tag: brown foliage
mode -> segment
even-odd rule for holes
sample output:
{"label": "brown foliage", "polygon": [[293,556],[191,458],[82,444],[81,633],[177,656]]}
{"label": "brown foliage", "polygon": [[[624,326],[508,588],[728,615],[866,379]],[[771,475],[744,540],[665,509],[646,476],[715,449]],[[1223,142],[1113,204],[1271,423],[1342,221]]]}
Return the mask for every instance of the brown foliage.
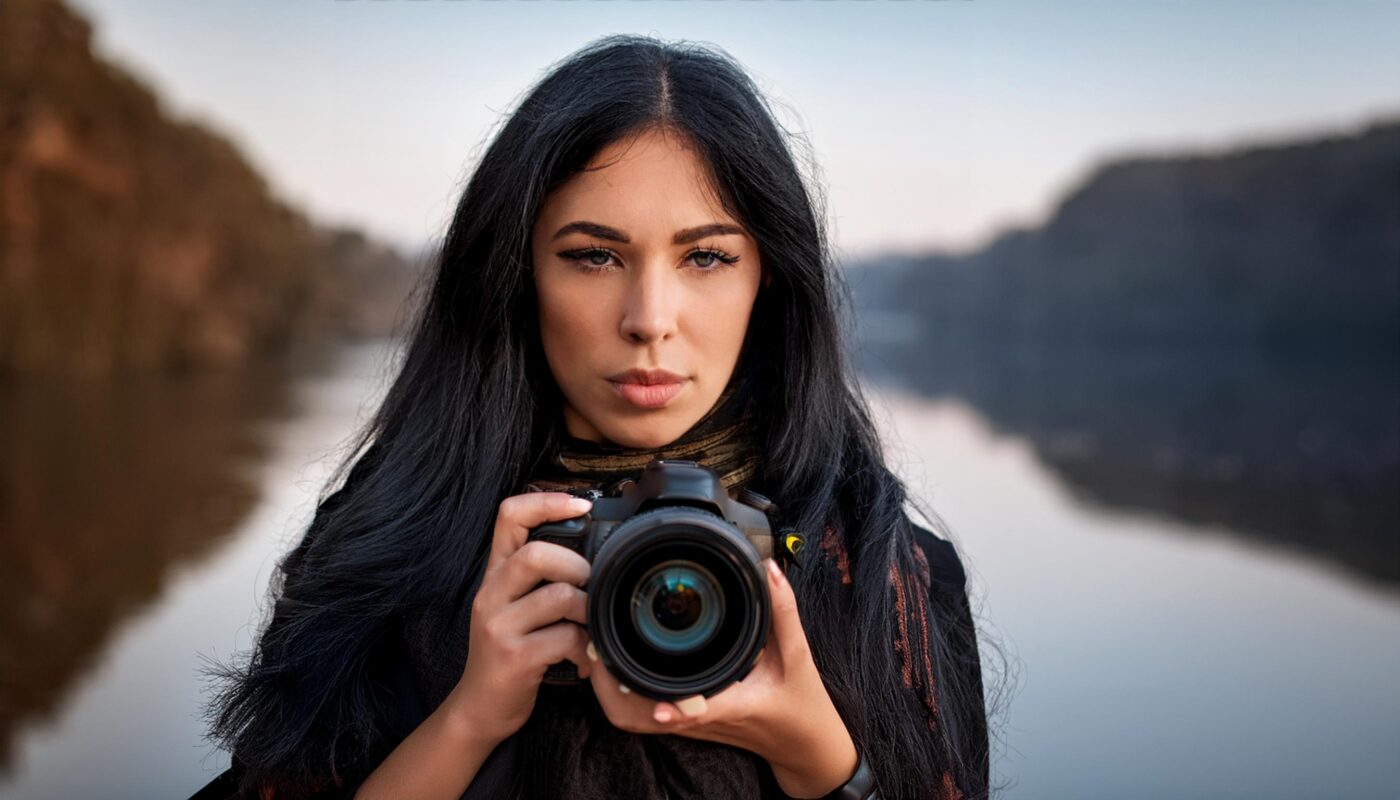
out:
{"label": "brown foliage", "polygon": [[346,333],[380,333],[399,307],[410,282],[408,266],[397,255],[351,231],[322,229],[278,199],[228,140],[198,124],[171,119],[152,93],[119,69],[93,56],[90,24],[57,0],[6,0],[0,4],[0,375],[45,372],[108,374],[134,369],[166,369],[238,362],[292,342]]}

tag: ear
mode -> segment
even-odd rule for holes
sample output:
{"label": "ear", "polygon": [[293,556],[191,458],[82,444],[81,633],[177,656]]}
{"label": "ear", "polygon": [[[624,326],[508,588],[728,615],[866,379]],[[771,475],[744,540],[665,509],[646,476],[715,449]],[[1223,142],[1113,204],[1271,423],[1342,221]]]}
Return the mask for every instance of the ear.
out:
{"label": "ear", "polygon": [[770,269],[766,267],[763,269],[762,286],[767,287],[771,285],[773,281],[773,275]]}

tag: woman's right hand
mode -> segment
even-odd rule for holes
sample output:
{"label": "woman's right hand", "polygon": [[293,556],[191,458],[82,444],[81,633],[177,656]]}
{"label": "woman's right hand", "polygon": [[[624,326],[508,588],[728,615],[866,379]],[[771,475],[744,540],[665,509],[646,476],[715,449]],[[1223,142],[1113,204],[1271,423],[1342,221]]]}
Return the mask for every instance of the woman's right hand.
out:
{"label": "woman's right hand", "polygon": [[590,501],[561,492],[534,492],[507,497],[499,506],[488,565],[472,603],[467,664],[454,693],[478,734],[499,741],[521,729],[533,710],[539,686],[549,665],[566,659],[576,664],[581,677],[588,677],[591,663],[586,654],[586,594],[583,588],[592,567],[584,557],[560,545],[538,540],[526,542],[529,530],[544,523],[580,516],[592,507]]}

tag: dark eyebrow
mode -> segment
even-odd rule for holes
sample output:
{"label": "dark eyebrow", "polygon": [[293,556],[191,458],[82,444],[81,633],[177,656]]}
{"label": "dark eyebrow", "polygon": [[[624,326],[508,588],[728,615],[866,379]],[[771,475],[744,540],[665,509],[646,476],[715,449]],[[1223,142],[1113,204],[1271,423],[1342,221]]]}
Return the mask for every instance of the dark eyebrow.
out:
{"label": "dark eyebrow", "polygon": [[673,238],[673,244],[687,244],[709,236],[734,235],[747,235],[741,227],[725,223],[712,223],[680,231]]}
{"label": "dark eyebrow", "polygon": [[[575,221],[562,226],[552,238],[556,240],[572,232],[583,232],[603,239],[624,243],[630,243],[630,238],[625,234],[612,227],[586,221]],[[713,223],[679,231],[673,238],[673,244],[686,244],[709,236],[728,235],[745,235],[746,231],[740,227],[725,223]]]}

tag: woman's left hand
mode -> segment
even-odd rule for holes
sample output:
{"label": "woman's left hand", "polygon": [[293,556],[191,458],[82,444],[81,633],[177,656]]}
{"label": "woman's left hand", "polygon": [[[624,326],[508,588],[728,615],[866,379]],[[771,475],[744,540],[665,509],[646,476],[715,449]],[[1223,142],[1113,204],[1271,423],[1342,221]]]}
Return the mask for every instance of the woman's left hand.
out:
{"label": "woman's left hand", "polygon": [[[767,760],[782,790],[794,798],[817,798],[847,782],[859,764],[855,746],[820,677],[802,626],[793,589],[772,559],[766,559],[773,618],[768,639],[751,673],[708,699],[698,695],[674,703],[654,701],[623,688],[607,668],[591,670],[589,680],[611,724],[621,729],[639,733],[668,733],[727,744],[751,751]],[[592,642],[588,644],[588,656],[598,661]]]}

